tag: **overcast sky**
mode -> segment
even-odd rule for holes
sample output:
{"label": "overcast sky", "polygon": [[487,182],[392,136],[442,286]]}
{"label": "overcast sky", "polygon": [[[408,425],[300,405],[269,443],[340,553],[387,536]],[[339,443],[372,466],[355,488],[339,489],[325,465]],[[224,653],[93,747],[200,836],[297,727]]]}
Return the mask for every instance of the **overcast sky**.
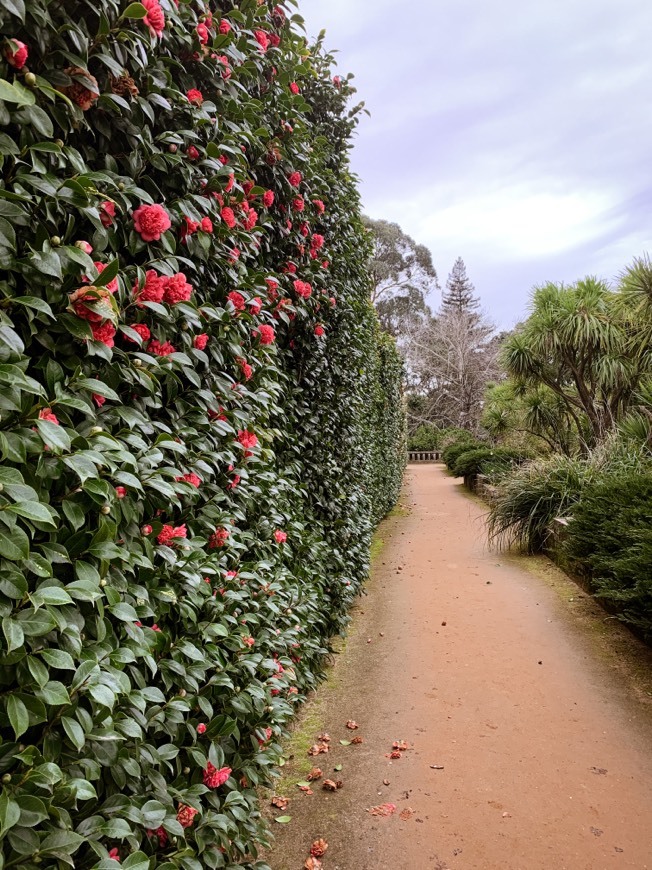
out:
{"label": "overcast sky", "polygon": [[414,239],[430,247],[442,286],[457,256],[462,256],[485,309],[500,326],[510,326],[526,313],[532,286],[549,280],[569,282],[592,273],[613,280],[632,258],[650,250],[652,191],[652,1],[636,0],[400,0],[298,0],[310,36],[326,28],[328,48],[338,49],[338,72],[354,72],[359,95],[372,114],[362,121],[353,155],[353,168],[360,177],[364,208],[370,216],[398,222]]}

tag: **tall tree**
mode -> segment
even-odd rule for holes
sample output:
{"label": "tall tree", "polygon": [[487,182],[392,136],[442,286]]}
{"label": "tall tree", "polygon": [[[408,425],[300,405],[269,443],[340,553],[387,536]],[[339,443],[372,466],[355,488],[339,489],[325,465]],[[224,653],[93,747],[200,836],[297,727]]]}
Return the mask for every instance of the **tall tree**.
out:
{"label": "tall tree", "polygon": [[439,284],[431,253],[428,248],[417,243],[395,223],[363,217],[363,222],[372,236],[374,246],[371,266],[372,288],[372,301],[375,305],[381,300],[398,294],[409,295],[410,290],[419,291],[423,300],[432,290],[439,290]]}
{"label": "tall tree", "polygon": [[458,257],[454,264],[451,272],[448,277],[442,301],[442,311],[473,312],[479,308],[480,303],[475,294],[475,288],[468,277],[465,264],[461,257]]}

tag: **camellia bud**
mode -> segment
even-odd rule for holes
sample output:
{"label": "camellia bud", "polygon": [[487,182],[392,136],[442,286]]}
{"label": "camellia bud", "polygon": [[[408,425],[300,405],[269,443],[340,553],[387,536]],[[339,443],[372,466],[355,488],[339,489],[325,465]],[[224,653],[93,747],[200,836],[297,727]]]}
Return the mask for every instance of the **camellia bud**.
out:
{"label": "camellia bud", "polygon": [[11,774],[7,773],[2,776],[2,783],[8,784],[12,781],[12,777]]}
{"label": "camellia bud", "polygon": [[145,536],[147,536],[151,534],[153,530],[152,526],[148,524],[146,524],[141,527],[141,533]]}
{"label": "camellia bud", "polygon": [[184,767],[183,769],[183,773],[186,775],[190,773],[190,768],[188,767]]}
{"label": "camellia bud", "polygon": [[57,247],[61,245],[61,239],[60,237],[55,235],[51,237],[50,242],[53,247]]}
{"label": "camellia bud", "polygon": [[61,139],[56,139],[54,143],[56,145],[60,148],[64,147],[65,144],[63,140]]}
{"label": "camellia bud", "polygon": [[177,145],[173,143],[170,143],[168,147],[168,151],[171,153],[177,153],[178,149]]}
{"label": "camellia bud", "polygon": [[35,74],[31,72],[27,72],[24,77],[25,84],[29,86],[34,86],[36,83],[36,78]]}
{"label": "camellia bud", "polygon": [[139,368],[142,367],[142,360],[139,359],[139,358],[135,358],[133,362],[134,366],[135,367]]}
{"label": "camellia bud", "polygon": [[124,191],[125,189],[125,183],[123,182],[119,182],[118,184],[118,188],[120,191]]}
{"label": "camellia bud", "polygon": [[104,515],[105,515],[109,514],[111,509],[109,505],[106,504],[101,507],[100,512]]}
{"label": "camellia bud", "polygon": [[183,688],[179,690],[179,696],[183,698],[186,697],[187,693],[187,691]]}
{"label": "camellia bud", "polygon": [[103,577],[100,581],[100,586],[104,588],[105,587],[107,586],[108,581],[104,578]]}
{"label": "camellia bud", "polygon": [[91,435],[96,435],[100,434],[103,430],[104,429],[100,426],[93,426],[89,431],[90,436]]}

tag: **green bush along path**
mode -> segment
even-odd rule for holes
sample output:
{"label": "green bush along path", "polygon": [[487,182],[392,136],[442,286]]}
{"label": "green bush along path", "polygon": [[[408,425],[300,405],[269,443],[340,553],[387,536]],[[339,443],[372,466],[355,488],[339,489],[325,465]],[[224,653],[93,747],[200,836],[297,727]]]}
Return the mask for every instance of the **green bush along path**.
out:
{"label": "green bush along path", "polygon": [[[652,669],[652,654],[544,557],[512,557],[487,550],[484,532],[486,509],[440,466],[410,465],[400,510],[380,528],[384,546],[376,559],[368,592],[358,606],[349,640],[290,749],[297,754],[284,773],[282,794],[291,800],[286,809],[272,811],[292,821],[275,825],[278,842],[269,859],[274,870],[302,868],[312,843],[321,838],[329,844],[322,863],[327,870],[594,870],[652,868]],[[316,764],[324,773],[308,796],[297,787]],[[330,736],[329,752],[310,757],[305,753],[324,731]],[[325,777],[344,784],[333,793],[320,787]],[[389,816],[373,815],[369,810],[390,803]],[[402,747],[390,758],[394,741]],[[360,727],[349,731],[350,719]]]}

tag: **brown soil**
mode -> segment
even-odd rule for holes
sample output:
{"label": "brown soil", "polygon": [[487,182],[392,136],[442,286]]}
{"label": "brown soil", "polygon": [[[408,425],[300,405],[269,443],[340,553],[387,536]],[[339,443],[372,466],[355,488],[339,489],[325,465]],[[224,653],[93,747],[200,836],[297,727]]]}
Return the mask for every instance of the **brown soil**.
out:
{"label": "brown soil", "polygon": [[[286,767],[281,789],[290,799],[291,823],[274,825],[278,843],[268,858],[273,870],[301,870],[314,839],[322,837],[329,842],[323,870],[598,870],[652,867],[652,710],[650,654],[547,561],[510,558],[486,549],[483,521],[485,509],[438,466],[410,467],[403,498],[407,510],[389,519],[381,531],[386,543],[328,684],[319,692],[292,742],[297,757]],[[343,780],[343,788],[331,794],[315,785],[313,796],[303,795],[295,785],[315,762],[329,778]],[[321,729],[331,734],[331,752],[310,760],[305,749]],[[367,809],[389,801],[398,807],[391,817],[372,816]],[[387,757],[395,740],[404,740],[412,747],[395,760]],[[343,746],[338,741],[362,735],[363,744]],[[349,718],[360,723],[356,732],[346,730]]]}

